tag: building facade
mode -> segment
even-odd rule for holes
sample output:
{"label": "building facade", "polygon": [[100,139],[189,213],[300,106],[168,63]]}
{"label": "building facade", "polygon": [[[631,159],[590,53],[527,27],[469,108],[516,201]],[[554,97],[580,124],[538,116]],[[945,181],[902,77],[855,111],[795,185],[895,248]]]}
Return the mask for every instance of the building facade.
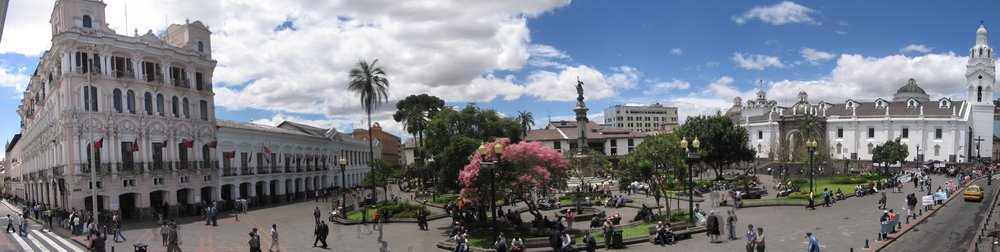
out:
{"label": "building facade", "polygon": [[[588,120],[586,127],[585,139],[589,149],[598,151],[602,153],[616,166],[620,158],[632,151],[637,146],[642,143],[644,138],[650,134],[644,132],[629,130],[621,128],[599,125]],[[580,135],[576,121],[552,121],[543,129],[535,129],[528,132],[525,141],[532,142],[539,142],[544,145],[563,153],[574,150],[578,147],[578,140]]]}
{"label": "building facade", "polygon": [[650,105],[637,106],[631,105],[617,105],[609,107],[604,110],[604,116],[605,123],[613,127],[636,131],[649,132],[663,131],[668,132],[679,127],[678,112],[676,107],[665,107],[658,103]]}
{"label": "building facade", "polygon": [[[383,131],[379,123],[375,122],[372,126],[372,135],[380,147],[381,145],[381,159],[395,166],[401,165],[401,138],[388,132]],[[351,133],[355,138],[362,139],[366,141],[369,137],[368,131],[364,129],[356,129]]]}
{"label": "building facade", "polygon": [[[349,152],[367,152],[367,144],[348,139],[331,129],[325,142],[314,136],[288,134],[283,130],[258,130],[239,123],[215,120],[212,78],[215,66],[208,27],[197,21],[170,25],[161,37],[149,32],[129,36],[116,34],[106,23],[104,2],[88,0],[57,0],[51,16],[52,47],[44,53],[24,93],[17,111],[21,121],[21,138],[7,147],[13,190],[16,196],[50,205],[71,208],[94,208],[92,195],[96,195],[97,209],[120,210],[124,218],[149,217],[156,211],[190,210],[189,205],[235,198],[250,198],[256,195],[296,195],[319,188],[340,185],[332,180],[340,176],[329,160]],[[264,168],[249,160],[261,138],[273,142],[272,153],[293,158],[298,168],[300,156],[324,161],[304,164],[305,169],[269,171],[266,180],[252,170]],[[352,164],[349,186],[358,183],[365,168]],[[287,160],[275,158],[277,165],[286,165]]]}
{"label": "building facade", "polygon": [[924,161],[935,160],[954,162],[973,162],[978,155],[984,158],[992,156],[994,146],[991,141],[994,129],[993,87],[995,82],[995,69],[992,49],[987,42],[987,32],[981,25],[976,33],[976,43],[970,50],[970,56],[967,66],[966,100],[955,100],[945,97],[932,100],[913,78],[899,88],[891,100],[879,98],[873,101],[863,101],[848,99],[840,103],[819,102],[810,104],[806,92],[800,92],[798,102],[788,107],[778,106],[774,100],[767,100],[765,92],[759,92],[756,100],[748,101],[745,107],[738,96],[734,100],[734,106],[726,113],[750,132],[750,146],[758,151],[756,157],[777,160],[803,160],[802,153],[793,151],[800,148],[804,142],[800,118],[811,116],[816,119],[821,138],[816,140],[829,151],[831,159],[871,160],[874,147],[897,138],[910,149],[906,160]]}

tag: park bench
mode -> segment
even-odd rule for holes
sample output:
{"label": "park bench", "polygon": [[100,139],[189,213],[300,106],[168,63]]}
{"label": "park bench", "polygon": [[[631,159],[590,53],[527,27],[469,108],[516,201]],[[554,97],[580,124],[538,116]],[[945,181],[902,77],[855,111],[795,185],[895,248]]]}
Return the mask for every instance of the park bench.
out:
{"label": "park bench", "polygon": [[[691,238],[692,234],[699,233],[707,231],[707,228],[703,226],[697,226],[693,228],[687,228],[686,226],[678,225],[672,225],[671,230],[675,235],[677,240]],[[649,240],[652,244],[657,244],[655,240],[656,238],[656,226],[652,226],[648,228]]]}

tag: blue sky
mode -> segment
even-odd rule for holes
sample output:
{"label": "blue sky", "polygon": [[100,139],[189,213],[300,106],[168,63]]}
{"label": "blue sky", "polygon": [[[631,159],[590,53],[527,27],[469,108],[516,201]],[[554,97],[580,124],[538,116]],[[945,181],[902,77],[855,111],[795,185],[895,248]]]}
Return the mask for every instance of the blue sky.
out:
{"label": "blue sky", "polygon": [[[534,113],[537,127],[542,127],[550,116],[554,119],[571,119],[576,76],[586,82],[588,104],[596,121],[604,108],[618,104],[647,104],[655,102],[678,107],[682,116],[712,113],[729,108],[735,95],[746,99],[760,89],[783,105],[789,105],[800,90],[809,92],[811,102],[842,102],[848,98],[867,100],[889,96],[912,77],[936,99],[944,96],[963,100],[965,58],[981,19],[989,29],[1000,31],[1000,19],[991,18],[1000,5],[993,1],[752,1],[574,1],[552,0],[467,3],[463,1],[408,1],[404,4],[390,4],[376,1],[355,1],[320,3],[283,2],[280,8],[264,1],[218,2],[180,1],[165,7],[156,1],[128,2],[129,26],[125,28],[124,1],[106,0],[109,27],[123,34],[132,34],[132,29],[160,31],[165,23],[183,23],[185,18],[204,21],[213,31],[213,55],[219,64],[215,72],[217,118],[271,124],[292,120],[345,130],[361,126],[364,117],[356,96],[346,90],[346,73],[360,59],[378,58],[389,74],[391,102],[373,116],[394,134],[403,130],[389,119],[395,102],[410,94],[427,93],[445,98],[451,105],[462,106],[471,101],[511,116],[522,110]],[[53,1],[15,1],[11,4],[0,50],[0,114],[0,139],[18,133],[17,103],[41,52],[49,47],[48,18]]]}

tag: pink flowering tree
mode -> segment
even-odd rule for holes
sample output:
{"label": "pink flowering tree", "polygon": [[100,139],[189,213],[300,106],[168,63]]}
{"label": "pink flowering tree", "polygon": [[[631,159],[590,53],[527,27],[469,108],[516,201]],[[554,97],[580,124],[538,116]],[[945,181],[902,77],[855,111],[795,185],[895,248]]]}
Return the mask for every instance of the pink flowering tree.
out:
{"label": "pink flowering tree", "polygon": [[523,142],[511,145],[509,138],[499,138],[494,141],[486,143],[487,151],[485,159],[477,152],[470,156],[470,161],[459,174],[459,179],[463,187],[460,192],[463,198],[473,203],[481,204],[490,201],[490,191],[491,176],[488,169],[482,169],[482,162],[496,160],[497,156],[492,147],[497,143],[506,146],[502,156],[499,168],[493,170],[495,175],[496,199],[512,199],[526,202],[530,212],[538,218],[542,218],[536,203],[532,199],[532,192],[539,191],[564,184],[571,169],[571,164],[557,151],[536,142]]}

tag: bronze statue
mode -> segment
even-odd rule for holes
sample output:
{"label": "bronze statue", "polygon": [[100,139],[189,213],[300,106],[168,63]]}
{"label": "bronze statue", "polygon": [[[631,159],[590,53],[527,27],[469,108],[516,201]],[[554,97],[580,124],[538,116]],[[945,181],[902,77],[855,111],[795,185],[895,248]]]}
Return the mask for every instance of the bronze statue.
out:
{"label": "bronze statue", "polygon": [[584,100],[583,91],[584,93],[583,88],[584,83],[583,82],[579,80],[579,76],[578,79],[578,83],[576,86],[576,87],[578,94],[577,100],[581,102]]}

